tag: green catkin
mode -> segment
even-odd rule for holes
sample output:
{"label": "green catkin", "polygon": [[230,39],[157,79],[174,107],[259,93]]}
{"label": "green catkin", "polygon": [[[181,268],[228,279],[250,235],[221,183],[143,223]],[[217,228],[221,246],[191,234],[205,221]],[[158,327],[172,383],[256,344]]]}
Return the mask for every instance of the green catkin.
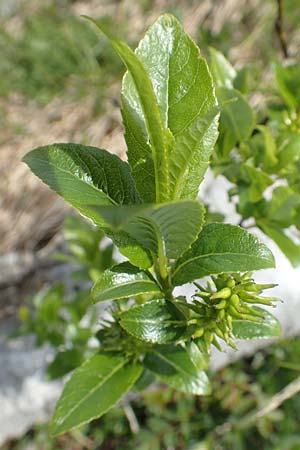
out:
{"label": "green catkin", "polygon": [[231,296],[232,292],[230,288],[226,287],[218,291],[212,295],[211,296],[210,298],[213,299],[227,299]]}
{"label": "green catkin", "polygon": [[214,306],[216,309],[221,310],[225,308],[226,308],[227,304],[227,302],[224,298],[222,301],[215,305]]}
{"label": "green catkin", "polygon": [[230,304],[236,308],[237,309],[239,307],[240,303],[240,299],[238,295],[237,294],[233,294],[230,298]]}
{"label": "green catkin", "polygon": [[228,279],[227,286],[229,288],[233,288],[235,285],[236,284],[234,279],[230,279],[229,281]]}

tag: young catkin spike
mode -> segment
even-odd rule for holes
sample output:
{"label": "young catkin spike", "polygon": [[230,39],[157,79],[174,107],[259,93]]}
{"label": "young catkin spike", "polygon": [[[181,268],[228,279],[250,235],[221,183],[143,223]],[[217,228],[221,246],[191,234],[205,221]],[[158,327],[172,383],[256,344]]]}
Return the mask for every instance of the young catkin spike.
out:
{"label": "young catkin spike", "polygon": [[230,288],[226,287],[222,289],[221,290],[216,292],[217,293],[212,294],[210,298],[213,299],[226,299],[230,297],[232,293]]}
{"label": "young catkin spike", "polygon": [[214,337],[212,343],[219,351],[223,352],[223,348],[222,347],[218,341],[214,335]]}
{"label": "young catkin spike", "polygon": [[225,309],[223,308],[222,310],[221,308],[218,312],[218,319],[221,320],[225,318]]}
{"label": "young catkin spike", "polygon": [[221,339],[225,341],[225,338],[224,334],[220,328],[216,328],[215,330],[215,334]]}
{"label": "young catkin spike", "polygon": [[246,305],[241,305],[243,306],[239,306],[238,311],[245,314],[249,314],[257,317],[264,318],[264,314],[261,313]]}
{"label": "young catkin spike", "polygon": [[221,310],[225,308],[226,308],[227,304],[227,301],[224,299],[215,305],[214,306],[216,309]]}
{"label": "young catkin spike", "polygon": [[231,279],[227,281],[227,287],[232,288],[234,287],[236,283],[234,279]]}
{"label": "young catkin spike", "polygon": [[228,313],[226,317],[227,321],[227,324],[230,329],[232,329],[232,318]]}
{"label": "young catkin spike", "polygon": [[240,304],[240,299],[238,295],[237,294],[233,294],[230,298],[230,304],[236,308],[237,310]]}

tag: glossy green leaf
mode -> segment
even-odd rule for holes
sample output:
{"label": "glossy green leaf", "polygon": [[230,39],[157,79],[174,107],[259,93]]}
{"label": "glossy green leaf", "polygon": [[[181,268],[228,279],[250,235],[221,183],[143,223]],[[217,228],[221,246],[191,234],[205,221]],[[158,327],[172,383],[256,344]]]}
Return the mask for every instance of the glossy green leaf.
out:
{"label": "glossy green leaf", "polygon": [[196,239],[202,228],[204,221],[204,207],[199,201],[187,201],[173,202],[168,204],[156,206],[157,205],[126,207],[97,207],[95,209],[105,220],[112,228],[123,230],[135,239],[136,241],[155,254],[160,256],[166,256],[169,258],[178,258],[183,252],[187,250]]}
{"label": "glossy green leaf", "polygon": [[[106,225],[102,217],[94,207],[101,205],[134,204],[140,203],[131,174],[129,165],[116,156],[102,149],[75,144],[53,144],[55,145],[38,148],[27,154],[24,159],[33,172],[81,213],[92,220],[95,224],[102,228]],[[144,268],[152,267],[152,259],[148,251],[141,247],[134,238],[125,233],[111,233],[107,228],[105,232],[113,239],[115,244],[120,247],[120,251],[134,264]]]}
{"label": "glossy green leaf", "polygon": [[280,226],[271,223],[265,224],[267,223],[258,222],[257,224],[267,236],[268,236],[274,241],[289,260],[294,267],[298,267],[300,264],[300,245],[296,243],[290,238],[286,235]]}
{"label": "glossy green leaf", "polygon": [[142,368],[140,364],[133,362],[122,356],[108,353],[101,353],[95,355],[75,371],[70,379],[67,383],[59,400],[53,417],[50,430],[52,435],[58,435],[71,430],[92,420],[101,416],[117,403],[121,398],[132,386],[141,374]]}
{"label": "glossy green leaf", "polygon": [[211,391],[210,384],[206,373],[197,369],[191,360],[186,349],[180,346],[164,346],[154,348],[152,352],[147,354],[143,363],[164,382],[168,384],[175,389],[188,394],[201,395],[209,395]]}
{"label": "glossy green leaf", "polygon": [[103,218],[86,205],[109,205],[138,203],[139,199],[131,175],[129,165],[116,156],[102,149],[78,144],[53,144],[53,145],[37,148],[26,155],[23,160],[38,177],[52,189],[60,195],[81,213],[92,220],[97,226],[103,226]]}
{"label": "glossy green leaf", "polygon": [[195,341],[193,341],[189,342],[186,346],[187,351],[191,360],[195,366],[198,370],[207,370],[209,366],[210,360],[210,356],[206,348],[204,343],[203,345],[203,339],[200,338]]}
{"label": "glossy green leaf", "polygon": [[127,262],[125,262],[104,271],[93,287],[91,293],[92,297],[95,302],[110,300],[114,300],[124,298],[128,298],[136,295],[145,294],[156,294],[160,293],[160,288],[150,274],[134,266]]}
{"label": "glossy green leaf", "polygon": [[120,325],[130,334],[136,338],[149,343],[163,344],[172,343],[177,340],[185,333],[187,325],[185,317],[171,302],[162,299],[160,300],[153,300],[142,305],[136,306],[121,314],[120,319]]}
{"label": "glossy green leaf", "polygon": [[231,89],[233,88],[233,82],[237,75],[236,71],[230,63],[225,57],[222,53],[213,48],[210,48],[210,67],[215,81],[217,86],[221,87],[225,87]]}
{"label": "glossy green leaf", "polygon": [[[155,170],[151,147],[148,141],[147,131],[141,119],[130,104],[129,96],[131,89],[122,88],[126,90],[125,91],[122,96],[122,116],[125,129],[125,138],[127,146],[127,151],[128,161],[131,167],[132,175],[135,181],[136,187],[143,203],[156,203],[156,197]],[[126,74],[124,80],[126,80],[128,76]],[[136,88],[132,87],[133,91]]]}
{"label": "glossy green leaf", "polygon": [[209,164],[209,161],[218,136],[218,123],[220,107],[211,108],[206,114],[204,112],[206,108],[203,105],[203,114],[199,113],[199,117],[190,126],[186,132],[176,138],[176,144],[171,155],[171,180],[173,191],[173,196],[174,200],[179,199],[194,199],[198,197],[199,188]]}
{"label": "glossy green leaf", "polygon": [[263,322],[255,322],[244,320],[233,320],[232,325],[232,332],[236,339],[251,339],[268,338],[277,337],[281,335],[281,326],[278,320],[270,313],[258,307],[252,307],[258,312],[264,314]]}
{"label": "glossy green leaf", "polygon": [[227,224],[213,223],[204,227],[198,238],[194,243],[189,251],[178,260],[173,270],[172,279],[174,285],[180,285],[208,275],[230,272],[240,272],[258,270],[275,266],[274,258],[270,250],[254,236],[241,227]]}
{"label": "glossy green leaf", "polygon": [[106,30],[106,27],[97,22],[92,19],[88,18],[103,32],[110,41],[112,45],[123,61],[128,70],[132,85],[135,88],[151,146],[154,166],[156,194],[156,201],[161,202],[169,200],[169,167],[168,153],[173,142],[173,138],[168,128],[164,126],[157,101],[154,91],[152,82],[144,66],[143,62],[126,44],[112,36],[111,32]]}
{"label": "glossy green leaf", "polygon": [[[135,53],[142,62],[148,73],[152,83],[164,126],[170,129],[175,139],[175,145],[171,145],[170,150],[167,156],[169,163],[169,173],[170,195],[172,199],[185,198],[196,198],[198,191],[199,185],[207,168],[209,159],[217,137],[218,110],[214,108],[217,104],[212,79],[208,67],[204,59],[200,57],[199,50],[190,37],[186,34],[178,21],[171,15],[165,14],[156,21],[141,41]],[[146,132],[147,126],[145,120],[142,102],[138,90],[132,80],[131,76],[125,75],[123,82],[123,116],[128,147],[128,156],[141,198],[152,201],[153,195],[153,171]],[[142,173],[145,180],[145,186],[142,180],[138,178]]]}

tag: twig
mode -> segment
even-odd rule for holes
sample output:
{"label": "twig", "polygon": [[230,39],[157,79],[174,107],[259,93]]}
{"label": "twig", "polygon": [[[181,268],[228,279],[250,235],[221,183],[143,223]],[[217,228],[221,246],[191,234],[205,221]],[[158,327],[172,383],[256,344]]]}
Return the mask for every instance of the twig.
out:
{"label": "twig", "polygon": [[130,429],[133,434],[137,434],[140,430],[140,427],[138,421],[134,412],[130,404],[128,402],[124,407],[124,411],[128,421],[130,428]]}
{"label": "twig", "polygon": [[234,422],[226,422],[215,429],[214,434],[214,438],[219,438],[230,432],[235,429],[240,430],[244,430],[257,423],[258,420],[268,415],[272,412],[279,408],[285,401],[291,398],[295,395],[300,392],[300,376],[290,383],[278,393],[273,396],[264,406],[254,411],[245,416],[241,421],[233,423]]}
{"label": "twig", "polygon": [[269,414],[281,406],[282,403],[291,398],[299,392],[300,392],[300,376],[298,377],[270,399],[263,407],[250,414],[245,417],[239,425],[239,428],[245,428],[255,423],[259,419]]}
{"label": "twig", "polygon": [[283,26],[283,0],[277,0],[277,16],[275,24],[275,29],[277,33],[282,51],[283,52],[284,58],[288,58],[289,56],[286,39],[286,37]]}

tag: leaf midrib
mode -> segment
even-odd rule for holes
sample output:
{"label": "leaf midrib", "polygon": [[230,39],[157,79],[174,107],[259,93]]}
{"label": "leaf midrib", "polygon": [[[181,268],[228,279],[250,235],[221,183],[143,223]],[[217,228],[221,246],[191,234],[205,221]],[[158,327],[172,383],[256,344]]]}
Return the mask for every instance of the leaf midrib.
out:
{"label": "leaf midrib", "polygon": [[[80,178],[75,176],[74,175],[71,171],[64,169],[56,165],[52,162],[48,161],[46,165],[51,166],[54,168],[59,172],[68,174],[69,175],[74,179],[79,182],[82,183],[90,188],[94,189],[97,193],[101,193],[104,194],[113,205],[118,206],[118,203],[114,200],[104,191],[95,186],[95,185],[88,183]],[[36,161],[44,164],[46,160],[38,158],[34,157],[30,157],[32,161]],[[38,177],[42,179],[39,174]],[[64,194],[59,194],[62,195]]]}
{"label": "leaf midrib", "polygon": [[136,215],[136,217],[132,220],[136,219],[139,223],[139,220],[146,220],[152,228],[154,232],[155,237],[156,237],[158,256],[160,259],[164,259],[166,256],[166,247],[165,242],[163,238],[163,234],[162,231],[156,221],[150,216],[152,215],[147,215],[147,212],[143,213],[145,214]]}
{"label": "leaf midrib", "polygon": [[[154,350],[154,353],[159,356],[159,357],[170,365],[174,368],[176,369],[176,371],[181,373],[184,375],[190,375],[194,377],[196,376],[196,374],[189,371],[184,371],[181,366],[177,366],[173,361],[171,361],[167,358],[161,353],[156,350]],[[196,368],[195,369],[196,371]]]}
{"label": "leaf midrib", "polygon": [[182,326],[186,325],[187,322],[183,320],[166,319],[162,318],[158,319],[159,320],[149,319],[132,319],[134,318],[129,319],[125,318],[121,318],[121,320],[124,324],[124,322],[137,323],[154,324],[161,323],[163,322],[169,325],[169,324],[184,325]]}
{"label": "leaf midrib", "polygon": [[[175,274],[186,265],[196,260],[212,256],[225,256],[229,255],[234,256],[238,256],[250,258],[257,258],[257,256],[255,255],[250,255],[247,253],[224,252],[223,252],[221,253],[210,253],[198,256],[195,257],[185,261],[180,265],[175,270],[172,275],[174,277]],[[261,261],[262,260],[268,261],[268,258],[264,257],[259,257]]]}
{"label": "leaf midrib", "polygon": [[[148,284],[156,288],[157,288],[157,292],[160,291],[159,287],[154,281],[141,279],[142,280],[134,280],[130,282],[127,283],[123,283],[109,288],[105,289],[105,291],[101,291],[107,293],[124,287],[125,285],[126,287],[132,285],[139,283],[143,283]],[[97,298],[97,295],[95,292],[95,298]],[[98,285],[95,285],[95,291],[97,286]],[[101,295],[102,294],[98,294],[100,297]],[[152,291],[147,291],[150,292],[154,292]],[[123,298],[121,297],[116,297],[119,298]]]}
{"label": "leaf midrib", "polygon": [[60,427],[63,423],[67,422],[66,421],[80,405],[84,402],[98,389],[106,383],[109,379],[113,377],[113,375],[123,367],[125,366],[128,361],[128,359],[124,359],[124,360],[111,371],[110,371],[108,375],[100,380],[99,384],[98,384],[88,392],[85,396],[81,398],[79,402],[76,403],[72,409],[71,407],[64,419],[59,425]]}

